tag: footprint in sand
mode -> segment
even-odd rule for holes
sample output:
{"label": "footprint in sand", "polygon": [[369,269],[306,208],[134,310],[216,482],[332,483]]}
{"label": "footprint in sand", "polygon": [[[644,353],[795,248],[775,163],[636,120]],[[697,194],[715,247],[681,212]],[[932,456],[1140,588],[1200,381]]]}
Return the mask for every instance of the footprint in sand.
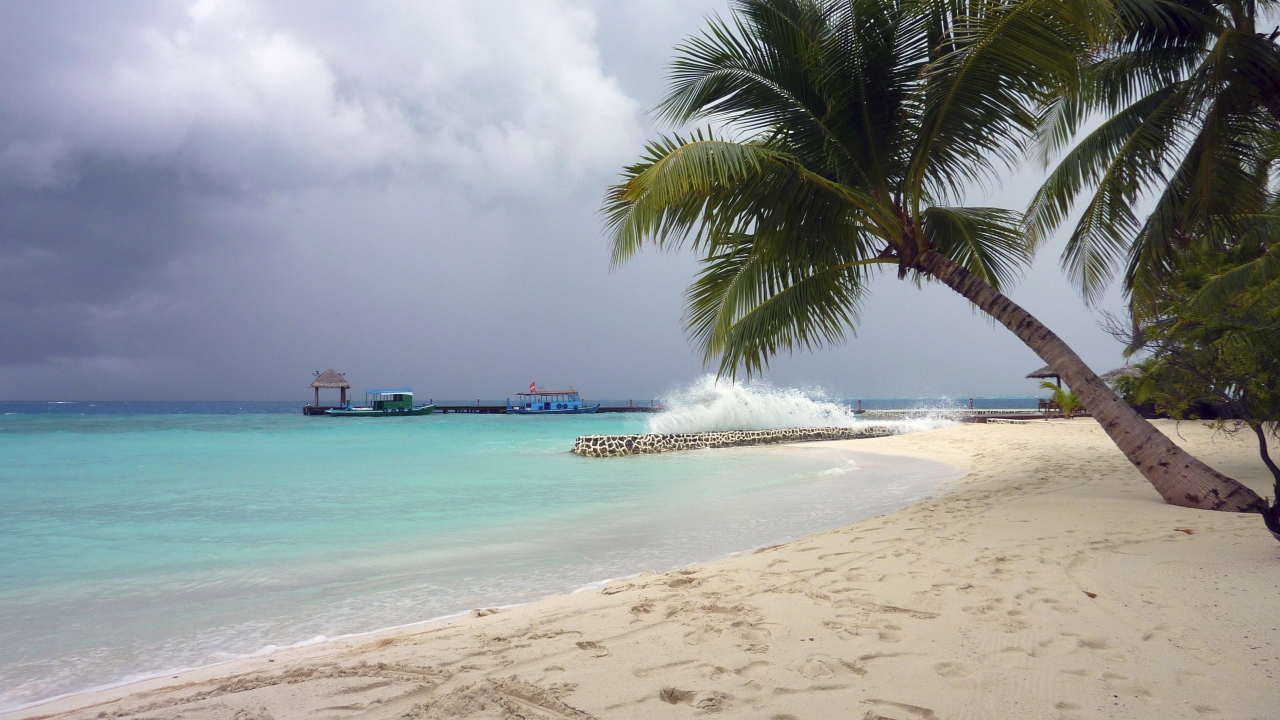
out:
{"label": "footprint in sand", "polygon": [[733,696],[720,692],[711,692],[693,703],[694,707],[706,713],[718,713],[725,709],[729,705],[733,698]]}
{"label": "footprint in sand", "polygon": [[691,631],[684,636],[685,643],[692,645],[698,645],[718,638],[722,632],[721,628],[710,626],[704,626],[704,627]]}
{"label": "footprint in sand", "polygon": [[634,615],[638,616],[644,614],[652,613],[654,608],[653,602],[646,601],[635,605],[630,608],[630,612]]}
{"label": "footprint in sand", "polygon": [[866,712],[865,720],[938,720],[936,713],[931,709],[909,704],[875,699],[868,699],[863,702],[870,705],[875,709]]}
{"label": "footprint in sand", "polygon": [[960,662],[942,662],[932,666],[938,675],[946,679],[951,686],[957,689],[972,690],[977,688],[977,679],[972,677],[968,668]]}
{"label": "footprint in sand", "polygon": [[1138,697],[1151,697],[1152,693],[1138,681],[1125,675],[1112,672],[1105,672],[1100,675],[1100,678],[1112,692]]}
{"label": "footprint in sand", "polygon": [[725,709],[733,700],[733,696],[720,692],[708,692],[699,697],[698,691],[680,689],[673,687],[663,687],[659,693],[659,699],[669,704],[689,704],[705,713],[718,713]]}
{"label": "footprint in sand", "polygon": [[906,635],[901,627],[893,624],[884,624],[879,630],[879,639],[884,642],[893,643],[898,643],[905,639]]}
{"label": "footprint in sand", "polygon": [[822,659],[810,657],[804,660],[792,663],[787,666],[789,670],[797,673],[810,680],[829,679],[835,677],[835,672],[829,664]]}
{"label": "footprint in sand", "polygon": [[869,671],[866,667],[857,662],[848,660],[841,660],[840,662],[843,667],[850,672],[860,677],[863,677],[867,675]]}
{"label": "footprint in sand", "polygon": [[736,631],[740,639],[747,643],[761,643],[771,637],[772,633],[768,628],[761,625],[752,625],[743,621],[738,621],[731,625]]}
{"label": "footprint in sand", "polygon": [[582,641],[576,643],[578,648],[589,653],[594,657],[604,657],[610,655],[610,650],[605,646],[593,641]]}
{"label": "footprint in sand", "polygon": [[696,691],[679,689],[674,687],[664,687],[659,692],[659,699],[670,704],[690,703],[696,695]]}

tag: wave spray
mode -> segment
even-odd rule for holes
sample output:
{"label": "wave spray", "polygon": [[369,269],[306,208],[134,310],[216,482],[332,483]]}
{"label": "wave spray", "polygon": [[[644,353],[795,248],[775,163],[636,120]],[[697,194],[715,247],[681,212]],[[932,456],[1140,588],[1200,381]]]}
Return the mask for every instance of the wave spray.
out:
{"label": "wave spray", "polygon": [[728,381],[718,382],[714,375],[707,375],[665,399],[666,410],[649,419],[649,431],[653,433],[681,433],[732,430],[760,430],[805,427],[851,427],[861,422],[853,413],[841,405],[814,397],[797,389],[779,389],[765,383],[735,384]]}
{"label": "wave spray", "polygon": [[[792,388],[778,388],[763,382],[736,384],[729,381],[718,382],[714,375],[708,374],[675,393],[669,394],[664,401],[666,409],[648,420],[648,432],[661,434],[735,430],[762,430],[809,427],[853,427],[867,423],[847,407],[823,398],[820,394]],[[902,420],[877,420],[874,424],[891,426],[901,433],[942,427],[955,424],[955,420],[935,416]]]}

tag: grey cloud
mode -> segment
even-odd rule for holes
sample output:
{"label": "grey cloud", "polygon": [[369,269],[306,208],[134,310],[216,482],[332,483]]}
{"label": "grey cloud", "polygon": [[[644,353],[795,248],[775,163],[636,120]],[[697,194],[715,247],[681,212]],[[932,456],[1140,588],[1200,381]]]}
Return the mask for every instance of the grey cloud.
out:
{"label": "grey cloud", "polygon": [[92,355],[102,350],[95,336],[111,324],[111,316],[137,305],[139,292],[176,258],[213,240],[201,224],[196,197],[226,194],[227,190],[166,164],[88,155],[65,161],[72,179],[54,185],[10,186],[0,195],[0,333],[0,363],[33,363],[60,357]]}
{"label": "grey cloud", "polygon": [[[530,381],[574,383],[593,395],[653,395],[697,376],[702,366],[680,330],[680,295],[695,270],[691,257],[647,254],[612,274],[597,209],[605,187],[656,131],[646,113],[659,98],[671,47],[724,5],[723,0],[521,0],[517,1],[165,0],[88,3],[55,0],[0,3],[0,398],[120,398],[301,397],[310,370],[334,364],[359,384],[412,384],[437,397],[498,397]],[[815,383],[846,394],[1018,391],[1017,368],[1036,362],[1027,351],[971,314],[962,300],[929,290],[922,293],[887,279],[876,287],[860,336],[847,347],[779,361],[769,375],[777,383]],[[1091,358],[1115,355],[1047,257],[1016,294]],[[995,202],[1015,207],[1022,199],[1008,192]],[[235,376],[234,386],[207,380]]]}
{"label": "grey cloud", "polygon": [[[607,164],[613,167],[641,133],[635,103],[599,70],[590,11],[556,2],[523,3],[506,7],[454,2],[403,4],[199,2],[113,3],[7,3],[0,12],[0,183],[0,290],[5,338],[0,363],[27,363],[107,352],[134,354],[126,342],[109,349],[96,339],[138,294],[154,290],[165,267],[185,255],[228,240],[229,233],[267,233],[269,214],[253,215],[281,198],[325,188],[384,191],[396,185],[433,197],[467,186],[473,195],[499,205],[514,193],[557,201]],[[238,216],[239,226],[225,225],[219,214]]]}

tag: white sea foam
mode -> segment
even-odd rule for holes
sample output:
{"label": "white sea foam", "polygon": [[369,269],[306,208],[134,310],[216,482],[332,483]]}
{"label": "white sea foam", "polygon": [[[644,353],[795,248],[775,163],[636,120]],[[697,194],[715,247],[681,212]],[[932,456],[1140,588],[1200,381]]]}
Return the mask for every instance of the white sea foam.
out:
{"label": "white sea foam", "polygon": [[[866,423],[848,407],[824,398],[820,392],[788,388],[777,388],[764,382],[736,383],[707,375],[684,388],[668,395],[664,402],[667,409],[651,417],[648,424],[650,433],[682,433],[736,430],[762,430],[807,427],[855,427]],[[938,415],[904,420],[876,421],[877,425],[890,425],[905,433],[953,425],[955,420]]]}

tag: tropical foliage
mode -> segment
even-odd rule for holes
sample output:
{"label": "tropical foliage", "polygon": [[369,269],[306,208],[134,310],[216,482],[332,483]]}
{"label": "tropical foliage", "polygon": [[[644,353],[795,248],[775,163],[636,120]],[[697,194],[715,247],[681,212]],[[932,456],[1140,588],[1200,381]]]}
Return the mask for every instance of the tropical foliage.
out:
{"label": "tropical foliage", "polygon": [[1137,335],[1128,351],[1147,350],[1151,356],[1141,364],[1142,376],[1125,380],[1120,388],[1133,402],[1152,402],[1157,410],[1177,418],[1212,418],[1221,429],[1231,432],[1249,428],[1256,437],[1261,457],[1275,478],[1275,494],[1267,520],[1271,532],[1280,533],[1280,469],[1270,457],[1267,437],[1276,438],[1276,424],[1280,419],[1280,130],[1270,129],[1239,140],[1253,145],[1238,154],[1249,157],[1252,167],[1246,193],[1216,199],[1217,235],[1208,240],[1208,231],[1202,232],[1199,240],[1182,245],[1160,273],[1143,286],[1134,314]]}
{"label": "tropical foliage", "polygon": [[[1260,258],[1233,268],[1223,266],[1223,257],[1204,258],[1181,269],[1153,304],[1157,312],[1142,326],[1142,347],[1151,355],[1139,364],[1142,375],[1129,379],[1122,390],[1136,402],[1153,402],[1157,410],[1176,418],[1212,419],[1219,428],[1232,433],[1248,428],[1256,438],[1262,460],[1274,476],[1276,498],[1280,498],[1280,469],[1270,456],[1267,437],[1276,438],[1276,424],[1280,419],[1280,292],[1276,291],[1277,279],[1263,269],[1274,265],[1274,253],[1280,246],[1273,246]],[[1280,533],[1280,500],[1274,500],[1267,518],[1271,531]],[[1241,278],[1254,281],[1234,288]]]}
{"label": "tropical foliage", "polygon": [[1084,403],[1069,388],[1065,390],[1050,381],[1041,381],[1041,388],[1051,390],[1050,401],[1058,406],[1062,412],[1065,419],[1072,419],[1075,413],[1082,409]]}
{"label": "tropical foliage", "polygon": [[[1116,22],[1104,41],[1082,56],[1078,81],[1060,86],[1058,95],[1043,111],[1040,131],[1045,159],[1070,146],[1028,209],[1028,226],[1033,238],[1043,238],[1064,222],[1080,199],[1084,204],[1062,256],[1063,265],[1088,300],[1098,299],[1116,270],[1124,267],[1124,284],[1139,317],[1153,313],[1160,288],[1185,255],[1226,250],[1253,226],[1267,204],[1268,158],[1274,156],[1280,110],[1280,29],[1259,33],[1259,19],[1280,7],[1276,0],[1113,0]],[[1102,123],[1079,139],[1075,134],[1090,117],[1101,117]],[[1136,210],[1145,197],[1154,200],[1153,211],[1143,219]]]}
{"label": "tropical foliage", "polygon": [[1103,0],[736,0],[730,20],[711,19],[705,32],[679,45],[659,117],[679,127],[702,121],[707,127],[658,139],[607,193],[604,210],[612,240],[614,264],[626,261],[647,242],[664,249],[691,248],[701,256],[703,268],[687,293],[686,327],[709,363],[718,361],[722,374],[759,373],[776,354],[838,342],[855,326],[870,280],[886,269],[914,282],[942,282],[1020,337],[1067,382],[1126,454],[1170,503],[1216,509],[1257,510],[1262,502],[1254,493],[1189,457],[1115,396],[1064,342],[1000,292],[1032,257],[1036,237],[1023,232],[1023,217],[1007,209],[965,205],[965,192],[1022,158],[1045,125],[1043,108],[1065,96],[1061,88],[1079,83],[1080,61],[1107,38],[1114,20]]}
{"label": "tropical foliage", "polygon": [[[1019,214],[1002,208],[957,206],[966,184],[993,177],[1001,164],[1015,161],[1033,136],[1036,106],[1057,79],[1048,68],[1069,68],[1085,44],[1070,24],[1043,10],[1053,3],[991,4],[985,16],[963,16],[961,4],[879,0],[740,0],[730,21],[711,19],[707,31],[678,47],[660,117],[678,125],[705,119],[719,126],[658,139],[608,194],[605,207],[616,265],[630,258],[648,238],[664,249],[689,245],[704,257],[704,269],[688,294],[687,326],[708,361],[719,358],[722,373],[759,372],[774,353],[838,342],[857,319],[868,281],[886,266],[918,281],[928,275],[920,257],[931,250],[997,289],[1013,281],[1034,250],[1022,237]],[[987,44],[960,42],[982,35]]]}

